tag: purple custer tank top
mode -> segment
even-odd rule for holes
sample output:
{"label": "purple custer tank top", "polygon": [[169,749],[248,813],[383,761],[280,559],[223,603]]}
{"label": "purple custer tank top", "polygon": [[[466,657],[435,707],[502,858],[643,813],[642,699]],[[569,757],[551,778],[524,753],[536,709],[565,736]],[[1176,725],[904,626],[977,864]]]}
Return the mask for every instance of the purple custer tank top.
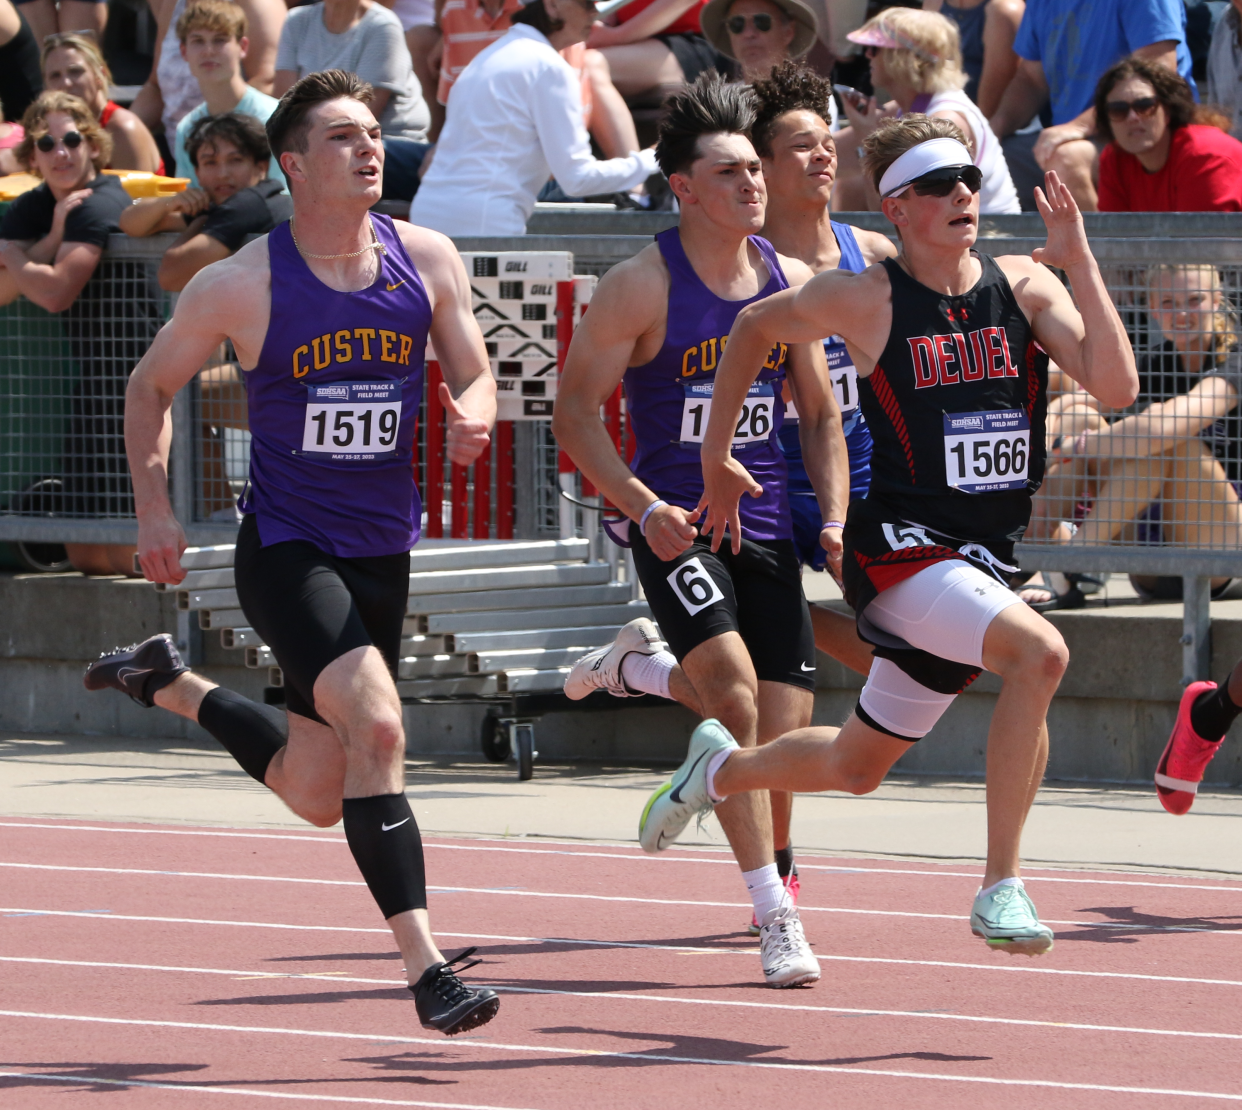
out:
{"label": "purple custer tank top", "polygon": [[363,290],[343,293],[329,288],[313,274],[293,244],[289,223],[278,225],[268,237],[271,278],[271,318],[258,364],[245,375],[252,438],[248,487],[238,505],[243,513],[255,513],[262,545],[301,539],[334,556],[352,558],[407,552],[419,538],[422,507],[412,472],[415,425],[422,396],[424,356],[432,313],[426,290],[389,217],[371,214],[375,232],[385,249],[375,283]]}
{"label": "purple custer tank top", "polygon": [[[624,380],[627,409],[637,444],[631,469],[660,499],[693,511],[703,491],[700,450],[717,363],[739,310],[789,286],[770,243],[756,235],[749,238],[769,269],[770,279],[756,297],[733,302],[716,297],[697,276],[683,249],[677,227],[659,233],[655,238],[670,273],[666,336],[659,353],[647,364],[627,369]],[[785,376],[786,344],[774,346],[749,395],[734,437],[734,455],[764,488],[761,497],[742,496],[740,514],[744,537],[753,540],[789,539],[792,534],[787,498],[787,467],[777,439],[785,408],[780,393]]]}

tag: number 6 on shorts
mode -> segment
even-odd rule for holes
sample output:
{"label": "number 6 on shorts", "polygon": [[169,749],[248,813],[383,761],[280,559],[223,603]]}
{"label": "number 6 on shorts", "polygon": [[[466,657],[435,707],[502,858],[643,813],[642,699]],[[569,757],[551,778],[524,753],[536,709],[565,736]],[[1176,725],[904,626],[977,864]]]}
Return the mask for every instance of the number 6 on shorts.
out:
{"label": "number 6 on shorts", "polygon": [[717,584],[706,571],[698,557],[694,557],[679,565],[666,579],[691,617],[716,602],[724,599],[724,595]]}

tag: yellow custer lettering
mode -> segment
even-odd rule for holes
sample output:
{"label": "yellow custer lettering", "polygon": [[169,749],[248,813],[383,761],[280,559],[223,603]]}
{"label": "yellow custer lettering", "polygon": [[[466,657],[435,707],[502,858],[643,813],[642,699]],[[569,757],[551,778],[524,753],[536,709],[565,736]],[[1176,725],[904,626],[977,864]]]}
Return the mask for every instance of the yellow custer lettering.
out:
{"label": "yellow custer lettering", "polygon": [[365,328],[356,328],[353,333],[355,338],[360,339],[363,345],[363,351],[362,360],[367,361],[373,360],[370,350],[370,341],[376,337],[376,333],[375,329]]}
{"label": "yellow custer lettering", "polygon": [[310,351],[308,345],[304,344],[297,347],[293,353],[293,377],[300,378],[309,373],[309,365],[302,366],[299,361],[302,356],[309,355]]}
{"label": "yellow custer lettering", "polygon": [[388,362],[396,362],[397,358],[396,354],[392,351],[392,346],[396,339],[398,333],[380,329],[379,334],[381,342],[381,360]]}
{"label": "yellow custer lettering", "polygon": [[334,334],[334,344],[336,351],[335,359],[339,363],[347,363],[353,360],[352,345],[349,341],[351,334],[349,330],[340,330]]}
{"label": "yellow custer lettering", "polygon": [[697,365],[690,366],[690,360],[693,356],[697,356],[699,348],[695,345],[687,349],[683,354],[682,373],[682,377],[690,377],[697,373],[699,368]]}
{"label": "yellow custer lettering", "polygon": [[700,345],[700,361],[702,373],[709,373],[714,371],[717,365],[718,358],[717,349],[718,340],[714,337],[704,341]]}
{"label": "yellow custer lettering", "polygon": [[[326,334],[312,339],[314,367],[317,371],[325,368],[331,363],[330,334]],[[322,343],[322,361],[320,355]]]}
{"label": "yellow custer lettering", "polygon": [[402,333],[400,336],[400,351],[398,359],[399,364],[408,366],[412,348],[412,338]]}
{"label": "yellow custer lettering", "polygon": [[782,342],[779,342],[769,353],[768,358],[763,365],[764,369],[774,370],[780,366],[785,358],[787,351],[787,345]]}

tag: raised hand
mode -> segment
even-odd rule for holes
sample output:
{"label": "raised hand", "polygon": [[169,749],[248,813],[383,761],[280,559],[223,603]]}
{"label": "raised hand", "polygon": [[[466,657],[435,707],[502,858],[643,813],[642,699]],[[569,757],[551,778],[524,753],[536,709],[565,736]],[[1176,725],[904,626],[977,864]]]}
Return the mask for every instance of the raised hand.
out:
{"label": "raised hand", "polygon": [[441,382],[439,386],[439,398],[446,411],[447,421],[446,449],[450,462],[464,466],[473,463],[487,447],[490,441],[488,423],[458,406],[446,382]]}
{"label": "raised hand", "polygon": [[739,505],[741,496],[747,494],[753,497],[762,496],[763,488],[731,454],[719,460],[704,457],[702,462],[704,492],[695,512],[706,511],[702,532],[712,536],[711,551],[719,550],[727,526],[731,539],[731,548],[734,554],[740,553],[742,534]]}
{"label": "raised hand", "polygon": [[1032,252],[1033,260],[1048,266],[1064,269],[1091,257],[1081,212],[1068,187],[1061,182],[1054,171],[1048,171],[1045,176],[1045,189],[1035,188],[1036,204],[1048,230],[1047,245]]}

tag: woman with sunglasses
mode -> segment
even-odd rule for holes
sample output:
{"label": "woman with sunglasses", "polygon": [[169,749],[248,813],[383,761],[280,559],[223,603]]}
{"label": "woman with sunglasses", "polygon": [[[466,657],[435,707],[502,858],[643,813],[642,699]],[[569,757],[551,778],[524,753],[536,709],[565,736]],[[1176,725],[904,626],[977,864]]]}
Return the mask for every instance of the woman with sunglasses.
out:
{"label": "woman with sunglasses", "polygon": [[1019,213],[1020,203],[999,141],[977,106],[961,91],[968,80],[961,66],[961,52],[957,27],[942,15],[905,8],[889,8],[846,37],[862,45],[870,60],[872,84],[887,89],[894,99],[882,109],[873,97],[855,102],[843,99],[850,126],[836,138],[842,163],[833,205],[836,211],[879,209],[881,199],[867,186],[859,157],[860,144],[888,117],[917,113],[953,121],[965,134],[976,165],[983,171],[979,210],[983,215]]}
{"label": "woman with sunglasses", "polygon": [[1242,211],[1242,143],[1226,133],[1231,122],[1226,116],[1206,106],[1196,105],[1190,87],[1182,77],[1164,67],[1133,54],[1115,64],[1101,78],[1096,88],[1095,104],[1098,134],[1107,144],[1099,157],[1099,211]]}
{"label": "woman with sunglasses", "polygon": [[[22,121],[26,134],[16,153],[28,171],[43,179],[43,184],[17,197],[0,221],[0,305],[23,297],[51,313],[63,313],[63,332],[81,375],[72,394],[63,463],[66,512],[87,517],[128,515],[133,511],[123,439],[123,398],[128,374],[159,326],[158,290],[147,279],[143,264],[113,263],[107,280],[94,279],[110,235],[120,231],[119,216],[131,203],[118,177],[100,173],[111,152],[111,140],[85,102],[64,92],[44,92],[28,109]],[[132,574],[133,546],[104,544],[65,544],[74,568],[90,574]],[[117,279],[126,283],[127,297],[118,297],[114,285]]]}
{"label": "woman with sunglasses", "polygon": [[704,36],[715,49],[740,65],[743,81],[752,82],[767,79],[776,67],[789,60],[803,57],[814,46],[818,31],[817,17],[811,8],[799,0],[710,0],[699,16]]}

